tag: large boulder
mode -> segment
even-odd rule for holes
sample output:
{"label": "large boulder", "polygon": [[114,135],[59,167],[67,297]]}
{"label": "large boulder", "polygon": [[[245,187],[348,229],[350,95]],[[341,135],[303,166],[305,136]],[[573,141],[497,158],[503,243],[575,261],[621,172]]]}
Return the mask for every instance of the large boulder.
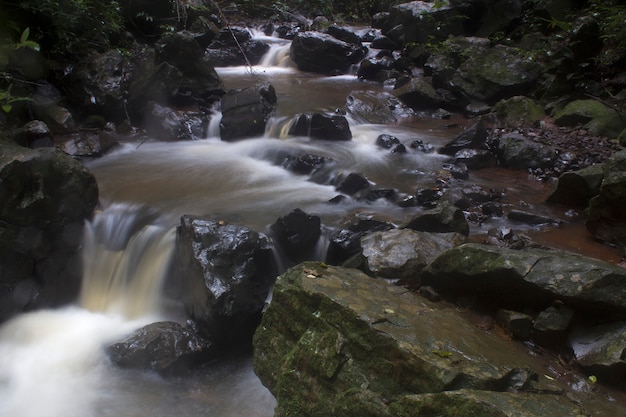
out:
{"label": "large boulder", "polygon": [[540,66],[536,62],[517,49],[502,45],[497,45],[491,48],[477,49],[462,63],[451,78],[452,84],[471,98],[489,103],[494,103],[503,98],[522,94],[539,78]]}
{"label": "large boulder", "polygon": [[425,269],[422,283],[451,294],[473,294],[503,308],[540,307],[547,305],[554,300],[560,300],[573,307],[592,314],[622,316],[626,314],[626,270],[609,263],[563,251],[535,249],[517,250],[499,248],[492,246],[470,243],[455,247],[441,255]]}
{"label": "large boulder", "polygon": [[583,125],[592,135],[599,136],[605,136],[611,139],[617,138],[626,126],[626,117],[616,109],[610,107],[596,100],[577,100],[568,104],[554,115],[554,121],[557,125],[564,126],[568,126]]}
{"label": "large boulder", "polygon": [[514,128],[524,126],[531,127],[536,125],[545,118],[545,112],[542,106],[537,102],[529,97],[521,96],[514,96],[500,101],[493,107],[493,111],[500,122],[506,126]]}
{"label": "large boulder", "polygon": [[185,327],[176,322],[157,322],[145,326],[137,330],[123,340],[112,344],[106,347],[106,351],[112,362],[123,368],[152,370],[166,376],[183,374],[193,367],[209,360],[214,349],[212,343],[201,336],[192,328]]}
{"label": "large boulder", "polygon": [[360,271],[308,262],[288,270],[277,279],[272,300],[255,335],[253,360],[255,372],[277,399],[276,416],[395,416],[404,415],[425,417],[433,415],[519,417],[562,416],[577,415],[580,403],[585,403],[589,415],[599,416],[621,415],[620,405],[610,403],[590,392],[574,391],[556,377],[549,366],[533,359],[520,344],[478,329],[463,313],[429,301],[383,280],[372,279]]}
{"label": "large boulder", "polygon": [[222,117],[220,124],[220,131],[221,139],[225,141],[235,141],[241,139],[257,136],[261,136],[265,133],[266,124],[275,109],[277,99],[275,91],[273,87],[270,83],[263,83],[258,85],[241,89],[231,90],[221,99]]}
{"label": "large boulder", "polygon": [[80,250],[84,220],[90,217],[98,200],[98,190],[95,177],[77,161],[53,148],[28,149],[0,141],[0,321],[26,309],[41,306],[55,306],[75,300],[79,290],[81,274]]}
{"label": "large boulder", "polygon": [[262,58],[269,49],[269,45],[261,41],[253,39],[249,30],[245,28],[230,27],[220,30],[215,38],[209,45],[205,52],[206,57],[213,65],[218,67],[246,65],[255,65],[259,63]]}
{"label": "large boulder", "polygon": [[175,262],[173,266],[176,282],[170,282],[170,292],[183,301],[189,316],[197,322],[199,330],[208,338],[223,346],[227,346],[248,341],[257,325],[271,286],[276,276],[276,268],[272,249],[266,237],[250,229],[217,221],[189,216],[182,216],[180,225],[177,229]]}
{"label": "large boulder", "polygon": [[365,57],[366,52],[366,48],[359,44],[352,44],[338,39],[328,34],[318,32],[308,31],[298,33],[293,40],[290,49],[291,58],[299,68],[304,71],[327,74],[340,73],[346,73],[352,65],[356,64]]}
{"label": "large boulder", "polygon": [[160,105],[155,102],[148,103],[148,112],[146,116],[146,121],[147,131],[150,136],[156,139],[168,141],[191,140],[203,139],[207,137],[210,119],[209,115],[202,111],[184,110],[177,110],[170,107]]}

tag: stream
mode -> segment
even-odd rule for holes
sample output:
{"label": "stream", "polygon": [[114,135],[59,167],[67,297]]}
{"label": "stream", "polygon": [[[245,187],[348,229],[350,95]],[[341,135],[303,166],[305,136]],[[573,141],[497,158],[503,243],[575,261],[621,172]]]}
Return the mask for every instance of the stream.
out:
{"label": "stream", "polygon": [[[288,171],[274,163],[280,155],[305,153],[332,157],[336,162],[332,175],[342,172],[360,172],[378,185],[411,194],[418,188],[432,186],[440,175],[445,156],[412,151],[398,156],[374,145],[380,133],[392,134],[407,144],[418,138],[437,148],[457,135],[472,122],[455,115],[451,120],[416,118],[391,126],[364,124],[351,120],[352,142],[313,141],[304,137],[285,137],[286,122],[298,113],[331,110],[345,106],[346,95],[355,90],[383,91],[384,85],[361,81],[351,75],[327,77],[299,72],[288,64],[287,42],[265,37],[273,45],[264,62],[255,67],[217,68],[227,88],[240,88],[268,80],[276,90],[279,104],[264,136],[230,143],[219,140],[219,112],[214,115],[207,138],[199,141],[127,143],[87,165],[97,178],[102,206],[85,232],[84,259],[84,282],[80,299],[72,306],[23,314],[0,327],[0,417],[181,417],[272,416],[275,400],[254,374],[250,356],[227,358],[210,364],[186,377],[164,379],[151,372],[122,370],[111,366],[101,347],[120,338],[140,326],[162,319],[184,320],[178,305],[160,297],[160,284],[174,245],[174,231],[182,214],[209,216],[264,232],[278,218],[297,208],[320,218],[329,229],[351,219],[373,217],[400,225],[421,208],[401,208],[387,201],[361,202],[348,199],[338,205],[327,202],[338,194],[334,187]],[[549,187],[524,173],[494,169],[472,173],[466,184],[505,190],[505,204],[530,207],[537,212],[563,219],[565,209],[542,204]],[[620,257],[583,234],[580,223],[572,222],[551,235],[524,228],[544,243],[614,261]],[[470,224],[473,235],[482,235],[490,228],[507,223],[501,219],[481,226]]]}

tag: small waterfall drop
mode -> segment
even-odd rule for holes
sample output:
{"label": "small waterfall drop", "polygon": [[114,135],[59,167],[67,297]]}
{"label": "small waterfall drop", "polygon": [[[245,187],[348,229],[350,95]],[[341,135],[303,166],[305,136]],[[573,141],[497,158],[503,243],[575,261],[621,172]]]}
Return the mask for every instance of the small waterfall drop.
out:
{"label": "small waterfall drop", "polygon": [[85,240],[83,252],[84,272],[83,284],[80,297],[80,305],[91,311],[120,314],[127,318],[136,318],[149,314],[157,313],[161,287],[166,274],[174,245],[175,229],[140,223],[152,217],[133,206],[117,204],[96,215],[93,221],[85,226]]}

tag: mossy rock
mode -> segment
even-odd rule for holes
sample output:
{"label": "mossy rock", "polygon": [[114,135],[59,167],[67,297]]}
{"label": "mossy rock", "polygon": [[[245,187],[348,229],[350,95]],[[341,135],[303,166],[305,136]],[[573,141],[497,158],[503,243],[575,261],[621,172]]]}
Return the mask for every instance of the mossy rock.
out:
{"label": "mossy rock", "polygon": [[508,99],[499,101],[493,108],[493,111],[501,122],[510,127],[530,126],[534,126],[545,117],[545,113],[543,107],[533,99],[523,96],[515,96]]}
{"label": "mossy rock", "polygon": [[626,117],[617,110],[610,107],[596,100],[577,100],[571,102],[555,114],[554,121],[557,125],[564,126],[570,126],[583,125],[592,135],[599,136],[604,136],[613,139],[618,137],[626,127]]}

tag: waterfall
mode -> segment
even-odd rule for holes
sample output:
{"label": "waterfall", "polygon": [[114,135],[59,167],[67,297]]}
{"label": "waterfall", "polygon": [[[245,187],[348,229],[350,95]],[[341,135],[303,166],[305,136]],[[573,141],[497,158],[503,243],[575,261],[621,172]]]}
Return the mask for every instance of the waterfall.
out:
{"label": "waterfall", "polygon": [[175,239],[175,229],[140,223],[146,220],[142,210],[132,206],[118,204],[112,206],[107,210],[96,215],[93,221],[85,226],[85,241],[83,251],[84,273],[83,284],[80,297],[80,306],[91,311],[120,314],[127,318],[136,318],[149,314],[157,313],[161,287],[166,275]]}

